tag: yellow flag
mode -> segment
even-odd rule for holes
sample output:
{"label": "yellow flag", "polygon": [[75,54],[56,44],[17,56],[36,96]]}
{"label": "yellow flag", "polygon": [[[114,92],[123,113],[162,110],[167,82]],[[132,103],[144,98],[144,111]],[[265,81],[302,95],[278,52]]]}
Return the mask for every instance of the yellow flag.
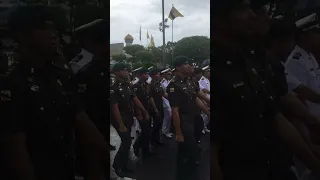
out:
{"label": "yellow flag", "polygon": [[155,47],[155,44],[153,36],[151,34],[151,40],[150,45],[151,47]]}
{"label": "yellow flag", "polygon": [[168,19],[169,17],[172,21],[173,20],[178,17],[185,17],[174,7],[173,6],[171,10],[170,11]]}
{"label": "yellow flag", "polygon": [[147,30],[147,39],[151,39],[150,38]]}

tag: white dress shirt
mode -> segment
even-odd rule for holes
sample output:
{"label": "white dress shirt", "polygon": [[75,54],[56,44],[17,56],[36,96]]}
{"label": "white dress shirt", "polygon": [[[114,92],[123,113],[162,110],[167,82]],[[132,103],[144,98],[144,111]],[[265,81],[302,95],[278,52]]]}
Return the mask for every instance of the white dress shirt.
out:
{"label": "white dress shirt", "polygon": [[[294,50],[293,50],[285,64],[285,68],[290,76],[295,78],[296,79],[294,83],[291,83],[293,84],[289,86],[289,91],[292,90],[297,87],[298,81],[302,84],[319,93],[320,87],[319,67],[318,63],[315,58],[312,54],[305,51],[305,50],[298,46],[296,46]],[[308,109],[309,107],[310,112],[318,117],[320,117],[320,105],[307,101]]]}

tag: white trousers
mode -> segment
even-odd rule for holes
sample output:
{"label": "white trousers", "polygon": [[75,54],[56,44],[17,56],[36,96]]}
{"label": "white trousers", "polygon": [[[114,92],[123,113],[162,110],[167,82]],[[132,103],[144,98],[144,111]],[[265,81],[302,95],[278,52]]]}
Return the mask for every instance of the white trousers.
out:
{"label": "white trousers", "polygon": [[163,134],[167,134],[170,133],[171,123],[172,116],[171,107],[164,107],[164,117],[162,127],[162,132]]}

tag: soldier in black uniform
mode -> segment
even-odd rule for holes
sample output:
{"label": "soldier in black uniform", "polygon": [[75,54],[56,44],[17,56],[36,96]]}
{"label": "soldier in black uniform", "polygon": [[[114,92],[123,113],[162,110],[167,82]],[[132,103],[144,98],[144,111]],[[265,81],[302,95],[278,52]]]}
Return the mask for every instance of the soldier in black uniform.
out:
{"label": "soldier in black uniform", "polygon": [[2,108],[8,110],[2,116],[2,121],[6,127],[1,133],[3,140],[4,154],[14,179],[43,180],[49,179],[56,180],[74,180],[74,135],[76,135],[77,139],[87,146],[95,148],[99,144],[106,148],[107,147],[102,137],[86,114],[83,108],[73,92],[73,85],[70,81],[71,75],[68,68],[67,62],[63,63],[56,61],[57,39],[54,33],[55,31],[52,17],[50,13],[50,9],[44,6],[24,6],[19,8],[10,16],[9,25],[10,29],[19,44],[19,64],[9,72],[6,81],[8,83],[1,87],[1,94],[7,97],[1,99]]}
{"label": "soldier in black uniform", "polygon": [[206,108],[202,102],[198,97],[200,90],[190,79],[191,69],[188,57],[180,56],[175,59],[174,63],[175,67],[176,75],[171,81],[167,87],[168,99],[170,103],[172,111],[172,116],[174,125],[176,132],[176,139],[178,143],[177,164],[177,180],[196,180],[200,178],[196,166],[198,149],[197,151],[197,141],[195,137],[194,123],[196,115],[199,113],[199,109],[204,110]]}
{"label": "soldier in black uniform", "polygon": [[[107,47],[109,42],[109,37],[104,34],[109,28],[109,24],[104,20],[100,19],[100,20],[88,27],[87,33],[83,34],[90,38],[90,40],[85,41],[84,47],[92,52],[93,58],[78,71],[74,80],[77,86],[77,93],[79,97],[83,102],[85,109],[90,118],[104,137],[105,141],[109,141],[110,135],[110,124],[109,119],[110,119],[108,107],[110,103],[109,96],[110,83],[109,82],[109,55]],[[99,170],[95,168],[91,170],[96,174],[102,173],[103,175],[103,170]],[[89,161],[91,162],[95,160],[91,157]],[[98,156],[96,160],[99,160]],[[111,145],[108,146],[112,147]]]}
{"label": "soldier in black uniform", "polygon": [[110,90],[110,98],[112,111],[111,112],[114,117],[113,121],[113,125],[117,131],[121,139],[121,144],[119,149],[115,157],[114,161],[113,166],[118,176],[123,177],[130,171],[127,166],[128,164],[129,153],[131,145],[131,128],[133,124],[133,111],[132,104],[138,107],[143,113],[144,119],[149,120],[150,118],[148,113],[143,106],[135,94],[130,83],[127,80],[128,74],[126,65],[122,63],[118,63],[114,65],[113,70],[112,70],[116,76],[116,79]]}
{"label": "soldier in black uniform", "polygon": [[[153,97],[151,96],[150,87],[148,83],[146,81],[148,78],[148,70],[144,68],[141,68],[141,69],[137,71],[137,76],[139,79],[139,81],[133,85],[133,89],[138,98],[141,102],[145,109],[149,112],[153,112],[157,114],[159,114],[159,112],[154,103]],[[143,119],[139,121],[142,131],[141,135],[139,138],[136,142],[134,146],[136,154],[138,157],[140,155],[137,150],[141,148],[144,155],[151,155],[155,154],[154,150],[152,149],[150,145],[151,135],[151,120],[149,119]],[[137,114],[140,112],[136,112]]]}
{"label": "soldier in black uniform", "polygon": [[153,121],[152,139],[152,143],[155,145],[159,145],[163,144],[160,140],[160,131],[162,127],[163,114],[164,114],[163,106],[163,102],[162,97],[167,98],[167,94],[162,87],[161,82],[160,70],[156,69],[153,69],[150,73],[152,80],[150,85],[151,97],[153,97],[154,102],[158,112],[154,112],[152,113]]}
{"label": "soldier in black uniform", "polygon": [[279,111],[274,95],[268,89],[269,83],[263,81],[264,76],[259,73],[255,62],[260,61],[243,53],[243,49],[247,49],[246,44],[257,26],[255,20],[255,15],[250,8],[250,2],[247,0],[233,0],[229,1],[218,1],[214,9],[213,19],[215,35],[213,39],[213,55],[212,68],[212,88],[214,96],[212,96],[212,109],[214,116],[212,135],[211,140],[212,154],[211,152],[213,178],[230,180],[239,179],[282,179],[275,175],[271,175],[270,158],[274,148],[270,143],[270,137],[274,136],[282,140],[302,161],[307,162],[308,165],[314,172],[319,173],[319,162],[298,133]]}

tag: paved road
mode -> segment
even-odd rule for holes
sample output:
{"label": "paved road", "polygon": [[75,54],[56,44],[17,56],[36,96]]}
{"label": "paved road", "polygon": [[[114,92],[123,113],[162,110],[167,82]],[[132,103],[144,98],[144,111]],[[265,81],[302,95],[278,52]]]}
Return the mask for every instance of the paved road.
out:
{"label": "paved road", "polygon": [[[137,180],[175,180],[176,148],[176,144],[174,140],[165,138],[165,145],[161,147],[156,148],[157,155],[148,158],[141,161],[137,164],[135,178]],[[203,148],[202,161],[199,166],[201,176],[201,180],[210,180],[210,139],[209,135],[205,135],[202,141],[201,147]],[[111,144],[116,145],[118,149],[121,141],[114,128],[112,126],[110,130],[111,134],[110,139]],[[110,152],[111,162],[112,164],[116,151]],[[133,148],[130,156],[135,162],[139,159],[133,155]],[[116,177],[113,169],[111,167],[110,171],[111,173],[111,177]],[[133,133],[133,136],[136,136],[135,133]],[[132,178],[127,178],[129,180]],[[131,131],[135,132],[135,130]],[[121,180],[121,178],[118,179]]]}

